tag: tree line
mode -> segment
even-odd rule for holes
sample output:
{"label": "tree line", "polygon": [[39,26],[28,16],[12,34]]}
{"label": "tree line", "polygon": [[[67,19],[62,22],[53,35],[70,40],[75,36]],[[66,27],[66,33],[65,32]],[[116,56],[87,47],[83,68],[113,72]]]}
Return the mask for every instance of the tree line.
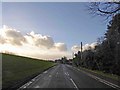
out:
{"label": "tree line", "polygon": [[105,20],[110,20],[108,26],[107,25],[107,30],[103,37],[98,38],[97,40],[97,44],[95,48],[93,49],[90,47],[89,49],[82,52],[78,51],[78,53],[76,53],[74,59],[73,57],[73,61],[74,65],[84,67],[86,68],[98,70],[108,73],[120,75],[120,1],[118,0],[117,2],[117,0],[114,2],[93,2],[89,3],[87,8],[91,15],[92,14],[94,16],[100,16],[105,18]]}
{"label": "tree line", "polygon": [[[73,63],[74,65],[83,67],[88,68],[94,70],[99,70],[104,72],[107,73],[115,74],[120,75],[120,15],[119,13],[115,15],[109,23],[107,27],[107,30],[103,37],[98,38],[97,40],[97,44],[93,50],[90,46],[89,49],[82,52],[78,51],[75,55],[73,59]],[[82,58],[81,56],[82,53]]]}

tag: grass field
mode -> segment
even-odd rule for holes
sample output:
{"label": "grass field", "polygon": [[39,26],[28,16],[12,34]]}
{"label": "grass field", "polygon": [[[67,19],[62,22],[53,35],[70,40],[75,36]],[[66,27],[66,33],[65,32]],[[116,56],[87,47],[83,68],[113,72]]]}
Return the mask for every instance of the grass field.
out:
{"label": "grass field", "polygon": [[2,54],[2,84],[3,88],[5,88],[15,84],[17,82],[21,80],[24,80],[25,78],[41,72],[50,67],[54,65],[55,65],[55,63],[47,61],[39,60],[31,58],[24,57],[13,55],[6,54]]}

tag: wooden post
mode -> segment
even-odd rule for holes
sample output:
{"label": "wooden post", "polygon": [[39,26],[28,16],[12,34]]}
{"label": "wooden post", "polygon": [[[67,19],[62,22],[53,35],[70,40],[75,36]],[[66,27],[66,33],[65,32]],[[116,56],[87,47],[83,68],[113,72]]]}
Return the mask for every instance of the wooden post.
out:
{"label": "wooden post", "polygon": [[81,61],[82,59],[82,41],[81,43]]}

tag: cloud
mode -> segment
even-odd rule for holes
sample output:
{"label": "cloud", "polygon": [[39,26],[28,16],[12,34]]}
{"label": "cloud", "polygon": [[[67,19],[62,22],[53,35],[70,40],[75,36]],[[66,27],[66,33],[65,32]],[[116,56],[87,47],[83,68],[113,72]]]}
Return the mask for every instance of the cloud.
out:
{"label": "cloud", "polygon": [[6,42],[4,38],[0,35],[0,43],[3,44]]}
{"label": "cloud", "polygon": [[67,51],[67,46],[63,43],[55,43],[53,48],[54,48],[60,51]]}
{"label": "cloud", "polygon": [[27,39],[28,43],[39,47],[43,47],[48,48],[48,49],[53,47],[54,43],[53,39],[51,38],[53,37],[47,36],[43,36],[40,34],[35,34],[32,30],[32,32],[27,34],[25,37]]}
{"label": "cloud", "polygon": [[76,45],[75,45],[70,49],[74,52],[76,52],[80,50],[80,46]]}
{"label": "cloud", "polygon": [[94,42],[90,44],[86,44],[83,46],[83,50],[85,50],[94,49],[97,44],[97,42]]}
{"label": "cloud", "polygon": [[95,48],[96,45],[97,47],[97,42],[92,43],[90,46],[92,47],[90,48]]}
{"label": "cloud", "polygon": [[[84,52],[84,50],[94,49],[97,44],[98,43],[94,42],[90,44],[86,44],[82,46],[84,47],[82,47]],[[74,52],[76,52],[81,50],[81,47],[79,45],[75,45],[70,49]]]}
{"label": "cloud", "polygon": [[24,37],[20,32],[21,31],[18,31],[14,29],[8,28],[8,27],[4,25],[3,28],[2,30],[1,28],[1,35],[0,33],[1,39],[0,40],[2,44],[5,43],[10,43],[14,45],[22,45],[24,41],[25,42],[26,41]]}
{"label": "cloud", "polygon": [[60,57],[65,56],[69,58],[71,57],[71,53],[67,51],[67,47],[65,43],[58,42],[54,42],[53,38],[47,35],[43,35],[34,33],[34,31],[31,32],[24,35],[19,31],[17,30],[4,25],[2,29],[0,29],[1,33],[0,31],[0,52],[11,52],[18,55],[33,57],[38,58],[45,59],[49,59],[62,58]]}

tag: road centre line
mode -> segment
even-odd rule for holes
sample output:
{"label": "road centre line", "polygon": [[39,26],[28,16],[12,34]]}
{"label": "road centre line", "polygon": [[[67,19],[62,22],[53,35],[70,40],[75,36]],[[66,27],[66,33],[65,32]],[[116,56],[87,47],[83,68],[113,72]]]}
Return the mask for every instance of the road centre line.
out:
{"label": "road centre line", "polygon": [[52,75],[49,75],[49,77],[52,77]]}
{"label": "road centre line", "polygon": [[69,76],[69,75],[68,71],[66,74]]}
{"label": "road centre line", "polygon": [[67,72],[65,73],[73,84],[77,90],[79,90],[77,86],[73,80],[74,79],[70,78],[69,73]]}
{"label": "road centre line", "polygon": [[79,90],[77,86],[73,80],[74,79],[70,78],[71,81],[77,90]]}

